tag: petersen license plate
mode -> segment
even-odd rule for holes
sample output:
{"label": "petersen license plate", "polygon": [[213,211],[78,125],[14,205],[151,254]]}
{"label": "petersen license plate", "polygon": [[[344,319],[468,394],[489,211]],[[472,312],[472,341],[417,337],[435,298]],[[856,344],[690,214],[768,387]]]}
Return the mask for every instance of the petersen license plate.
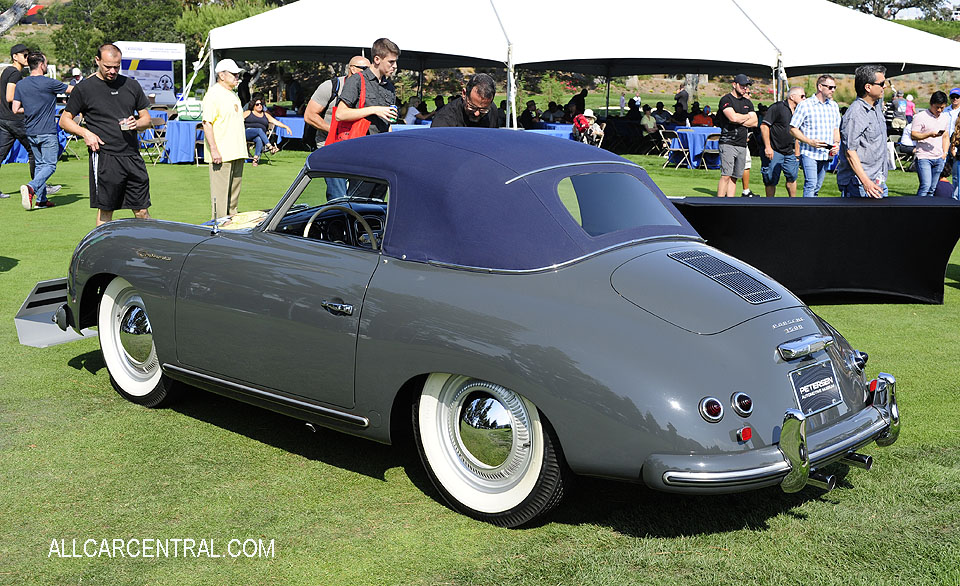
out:
{"label": "petersen license plate", "polygon": [[842,402],[840,390],[832,364],[829,359],[816,364],[793,371],[789,375],[802,412],[807,416],[827,409]]}

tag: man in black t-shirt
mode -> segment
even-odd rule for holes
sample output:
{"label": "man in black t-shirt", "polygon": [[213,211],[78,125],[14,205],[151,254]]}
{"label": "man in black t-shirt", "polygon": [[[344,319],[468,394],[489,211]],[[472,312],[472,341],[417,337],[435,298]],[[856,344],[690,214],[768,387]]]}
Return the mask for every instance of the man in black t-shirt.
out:
{"label": "man in black t-shirt", "polygon": [[775,103],[768,108],[760,126],[763,148],[761,153],[762,175],[767,197],[774,197],[781,170],[786,178],[786,188],[790,198],[796,195],[799,162],[798,153],[799,149],[798,142],[791,134],[791,120],[796,107],[805,97],[803,87],[795,86],[788,91],[787,99]]}
{"label": "man in black t-shirt", "polygon": [[[60,126],[66,131],[83,138],[90,154],[89,173],[90,207],[98,210],[96,226],[112,220],[113,211],[120,209],[132,209],[136,218],[149,219],[149,178],[138,148],[137,132],[151,127],[149,103],[140,85],[135,81],[119,74],[121,63],[121,51],[117,46],[107,43],[98,48],[96,59],[97,73],[85,79],[75,87],[60,118]],[[83,128],[73,119],[82,114],[87,125]]]}
{"label": "man in black t-shirt", "polygon": [[[19,140],[28,154],[30,174],[32,180],[35,173],[35,161],[33,153],[29,147],[24,125],[24,114],[14,114],[11,108],[11,104],[14,98],[15,87],[22,77],[21,70],[27,63],[28,48],[22,44],[15,44],[10,50],[12,65],[0,72],[0,116],[0,163],[5,160],[15,140]],[[0,198],[4,199],[9,197],[8,194],[0,192]]]}
{"label": "man in black t-shirt", "polygon": [[495,93],[495,84],[493,79],[489,74],[481,73],[473,76],[457,98],[449,101],[445,106],[435,113],[431,127],[469,127],[498,128],[500,120],[498,108],[493,104]]}
{"label": "man in black t-shirt", "polygon": [[747,96],[747,90],[753,82],[745,74],[739,74],[733,79],[732,92],[725,95],[720,99],[717,118],[717,122],[721,128],[721,135],[719,142],[721,165],[721,175],[718,185],[717,197],[733,197],[737,180],[741,178],[749,153],[747,149],[748,128],[757,127],[757,118],[752,102]]}

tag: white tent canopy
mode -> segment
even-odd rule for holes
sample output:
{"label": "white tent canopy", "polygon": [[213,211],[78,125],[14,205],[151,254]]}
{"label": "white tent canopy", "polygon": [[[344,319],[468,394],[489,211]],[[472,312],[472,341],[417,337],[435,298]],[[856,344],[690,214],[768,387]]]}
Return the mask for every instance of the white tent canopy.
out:
{"label": "white tent canopy", "polygon": [[[418,15],[398,14],[402,5],[382,0],[365,1],[351,7],[351,20],[338,25],[333,19],[343,5],[327,0],[301,0],[210,31],[210,45],[217,59],[225,57],[254,60],[346,61],[357,53],[369,57],[371,43],[377,38],[386,37],[398,44],[402,51],[401,64],[404,69],[423,69],[466,66],[503,66],[507,59],[507,43],[493,11],[484,3],[471,10],[464,9],[458,24],[451,24],[449,19],[456,16],[456,5],[444,5],[443,10],[425,11]],[[378,20],[369,15],[383,15]]]}
{"label": "white tent canopy", "polygon": [[[647,73],[729,73],[770,74],[781,62],[789,76],[813,73],[850,73],[861,63],[880,63],[889,67],[888,75],[921,71],[960,68],[960,43],[939,37],[821,0],[687,0],[683,11],[692,17],[676,24],[654,16],[663,6],[648,0],[621,3],[609,14],[598,13],[591,19],[560,22],[530,17],[542,12],[542,5],[525,0],[492,0],[473,4],[447,3],[442,10],[397,15],[398,4],[381,0],[363,1],[363,14],[385,16],[364,21],[370,25],[329,26],[340,5],[328,0],[301,0],[211,31],[210,44],[217,58],[343,61],[358,53],[368,54],[371,41],[384,35],[397,43],[402,49],[401,66],[406,69],[464,66],[501,66],[505,64],[532,69],[555,69],[616,76]],[[574,0],[552,0],[550,11],[556,14],[582,15],[582,3]]]}
{"label": "white tent canopy", "polygon": [[766,33],[780,52],[783,65],[789,76],[822,73],[851,73],[861,64],[881,64],[887,67],[887,75],[891,76],[922,71],[954,69],[960,68],[960,43],[841,6],[826,0],[804,0],[800,2],[786,2],[766,0],[735,0],[758,28]]}

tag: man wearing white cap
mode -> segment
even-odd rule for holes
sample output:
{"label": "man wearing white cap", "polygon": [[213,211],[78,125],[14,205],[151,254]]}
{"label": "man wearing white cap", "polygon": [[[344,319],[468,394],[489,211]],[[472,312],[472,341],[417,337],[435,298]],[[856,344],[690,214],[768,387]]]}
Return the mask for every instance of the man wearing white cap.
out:
{"label": "man wearing white cap", "polygon": [[216,82],[207,92],[202,103],[202,120],[204,132],[204,158],[209,164],[211,198],[213,217],[218,218],[237,214],[243,167],[247,154],[242,106],[235,90],[239,83],[242,70],[232,59],[223,59],[215,66]]}
{"label": "man wearing white cap", "polygon": [[71,79],[69,82],[69,86],[74,86],[84,79],[81,71],[79,68],[73,67],[71,74]]}

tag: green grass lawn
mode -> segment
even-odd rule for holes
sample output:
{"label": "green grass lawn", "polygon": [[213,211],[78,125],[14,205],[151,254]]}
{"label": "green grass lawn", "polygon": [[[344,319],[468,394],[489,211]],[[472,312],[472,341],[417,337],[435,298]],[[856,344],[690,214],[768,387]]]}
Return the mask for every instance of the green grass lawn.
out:
{"label": "green grass lawn", "polygon": [[[641,486],[581,478],[565,503],[540,526],[519,530],[500,529],[459,515],[445,507],[408,446],[385,446],[328,431],[312,433],[295,420],[199,391],[171,409],[149,410],[123,400],[111,388],[96,338],[40,350],[18,345],[12,317],[35,281],[66,275],[70,252],[95,221],[87,201],[87,158],[61,163],[52,182],[64,184],[52,209],[24,212],[17,197],[0,201],[0,473],[0,584],[114,585],[127,584],[569,584],[837,584],[960,584],[960,426],[953,411],[960,385],[960,249],[954,251],[947,273],[944,305],[840,305],[814,307],[870,357],[868,376],[882,369],[897,376],[904,427],[898,443],[888,449],[866,448],[876,461],[871,473],[834,465],[840,487],[826,495],[813,488],[790,496],[774,488],[731,496],[688,497],[656,493]],[[210,209],[206,167],[160,165],[150,168],[154,217],[191,222],[204,221]],[[139,539],[173,539],[211,540],[220,558],[49,557],[52,540],[83,548],[84,540]],[[271,207],[300,169],[306,153],[282,151],[271,164],[245,170],[240,210]],[[668,195],[708,195],[715,192],[718,171],[661,170],[657,157],[630,157],[646,165]],[[274,541],[273,557],[229,557],[225,552],[230,539]],[[28,174],[23,164],[0,168],[0,189],[13,194]],[[890,183],[895,195],[908,195],[917,187],[914,174],[893,173]],[[827,176],[826,195],[836,195],[835,177]],[[762,188],[756,159],[752,188]],[[849,262],[848,251],[838,250],[835,262]]]}

